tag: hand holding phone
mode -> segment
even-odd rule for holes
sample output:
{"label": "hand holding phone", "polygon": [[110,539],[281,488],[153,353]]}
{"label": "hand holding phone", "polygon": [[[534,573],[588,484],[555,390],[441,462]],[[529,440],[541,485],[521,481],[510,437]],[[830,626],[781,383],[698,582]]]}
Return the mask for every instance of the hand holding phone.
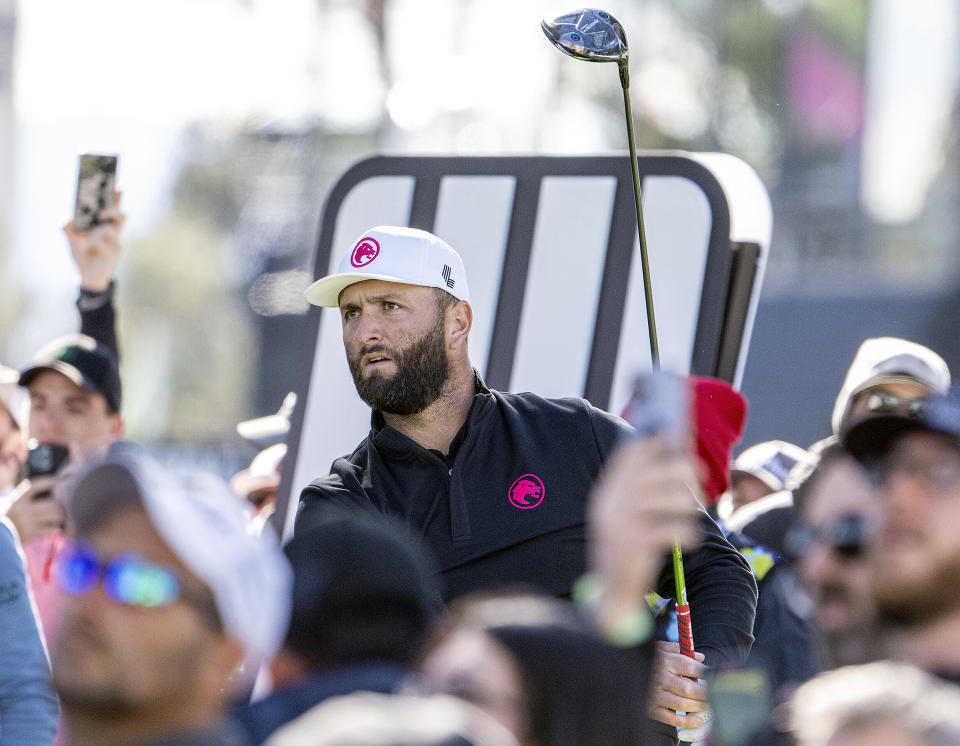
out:
{"label": "hand holding phone", "polygon": [[65,445],[33,442],[29,447],[25,468],[25,477],[32,479],[36,477],[56,474],[68,459],[69,451]]}

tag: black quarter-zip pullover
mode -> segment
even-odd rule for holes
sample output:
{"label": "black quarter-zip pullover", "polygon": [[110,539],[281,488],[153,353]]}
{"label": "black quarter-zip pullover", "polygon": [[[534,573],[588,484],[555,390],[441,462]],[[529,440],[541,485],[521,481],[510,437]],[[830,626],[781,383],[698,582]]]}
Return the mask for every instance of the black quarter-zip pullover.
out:
{"label": "black quarter-zip pullover", "polygon": [[[301,530],[344,509],[373,511],[399,517],[420,534],[437,560],[447,600],[474,590],[520,583],[531,584],[557,596],[568,597],[574,580],[586,571],[586,500],[604,462],[619,440],[634,434],[627,423],[577,398],[546,399],[530,393],[510,394],[488,389],[477,376],[477,390],[465,422],[446,455],[425,448],[384,423],[381,414],[373,412],[371,433],[352,453],[335,461],[329,474],[313,481],[301,494],[295,530]],[[704,538],[700,546],[685,556],[686,579],[697,648],[712,662],[743,659],[749,650],[756,602],[756,587],[747,562],[726,540],[717,525],[704,512],[702,522]],[[667,561],[655,588],[662,596],[673,596],[672,569]]]}

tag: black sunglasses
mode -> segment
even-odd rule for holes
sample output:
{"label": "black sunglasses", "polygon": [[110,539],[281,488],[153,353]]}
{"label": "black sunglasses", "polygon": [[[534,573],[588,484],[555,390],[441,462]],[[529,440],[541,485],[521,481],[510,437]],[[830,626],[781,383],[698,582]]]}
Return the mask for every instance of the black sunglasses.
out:
{"label": "black sunglasses", "polygon": [[855,559],[863,556],[873,532],[873,526],[867,516],[860,514],[846,514],[823,526],[815,528],[805,524],[797,524],[788,531],[785,541],[787,551],[790,557],[797,559],[807,552],[813,544],[818,542],[827,546],[844,559]]}
{"label": "black sunglasses", "polygon": [[866,394],[866,406],[872,413],[881,414],[901,413],[910,418],[920,418],[928,404],[928,399],[924,397],[908,398],[882,391],[877,391]]}

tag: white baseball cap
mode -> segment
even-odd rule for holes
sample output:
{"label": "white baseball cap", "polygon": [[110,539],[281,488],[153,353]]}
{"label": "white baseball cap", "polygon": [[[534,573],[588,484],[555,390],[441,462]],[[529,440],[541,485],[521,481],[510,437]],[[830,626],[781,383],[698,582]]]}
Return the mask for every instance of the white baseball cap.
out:
{"label": "white baseball cap", "polygon": [[248,467],[235,474],[230,481],[231,489],[240,497],[247,498],[256,491],[271,488],[278,488],[280,481],[280,472],[283,460],[287,451],[287,445],[283,443],[278,443],[264,449],[255,456]]}
{"label": "white baseball cap", "polygon": [[743,451],[736,459],[731,469],[731,478],[735,479],[739,474],[747,474],[759,479],[770,488],[772,493],[786,489],[789,477],[798,464],[807,462],[809,455],[806,450],[794,444],[783,441],[775,440],[757,444]]}
{"label": "white baseball cap", "polygon": [[924,387],[932,394],[945,394],[952,382],[947,363],[937,353],[922,345],[898,338],[882,337],[868,339],[863,342],[857,352],[836,401],[832,419],[832,426],[835,434],[840,432],[855,396],[866,389],[886,383],[913,383]]}
{"label": "white baseball cap", "polygon": [[338,307],[340,293],[348,286],[366,280],[380,280],[443,289],[459,300],[469,301],[469,290],[462,260],[455,250],[440,238],[423,230],[392,226],[377,226],[362,234],[341,261],[337,273],[319,279],[306,290],[304,297],[311,304],[323,307]]}
{"label": "white baseball cap", "polygon": [[76,511],[91,495],[102,494],[109,489],[117,467],[126,472],[136,485],[138,495],[154,527],[168,546],[198,578],[209,586],[226,633],[245,647],[246,675],[254,675],[260,662],[270,660],[279,648],[287,629],[291,602],[292,572],[272,532],[255,535],[249,528],[240,503],[221,479],[208,473],[174,474],[163,468],[142,449],[129,443],[119,443],[112,446],[106,460],[90,469],[77,483],[73,496]]}

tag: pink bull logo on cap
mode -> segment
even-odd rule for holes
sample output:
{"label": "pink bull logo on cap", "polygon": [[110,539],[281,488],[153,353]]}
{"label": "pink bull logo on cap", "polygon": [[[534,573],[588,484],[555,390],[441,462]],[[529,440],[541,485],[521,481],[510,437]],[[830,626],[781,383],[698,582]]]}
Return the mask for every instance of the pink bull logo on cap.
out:
{"label": "pink bull logo on cap", "polygon": [[545,488],[541,479],[533,474],[524,474],[516,479],[508,490],[508,498],[511,504],[520,509],[532,509],[541,504],[545,495]]}
{"label": "pink bull logo on cap", "polygon": [[378,255],[380,251],[380,245],[373,237],[364,237],[358,241],[353,250],[350,257],[351,264],[355,267],[360,268],[365,266],[374,260]]}

